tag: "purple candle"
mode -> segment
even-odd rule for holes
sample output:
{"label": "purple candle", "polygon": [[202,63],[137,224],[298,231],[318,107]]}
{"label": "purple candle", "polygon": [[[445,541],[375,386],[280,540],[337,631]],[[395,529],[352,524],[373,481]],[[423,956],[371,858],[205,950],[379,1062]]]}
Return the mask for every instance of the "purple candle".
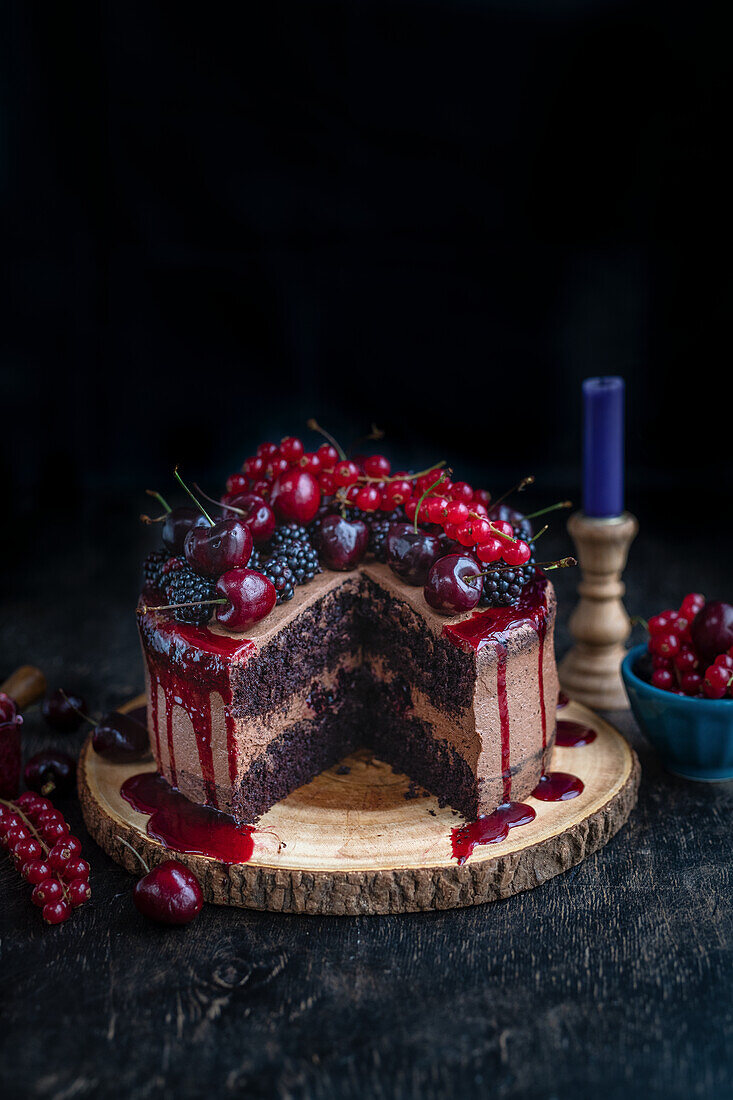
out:
{"label": "purple candle", "polygon": [[597,377],[583,380],[583,512],[590,517],[602,518],[620,515],[624,509],[624,380],[619,377]]}

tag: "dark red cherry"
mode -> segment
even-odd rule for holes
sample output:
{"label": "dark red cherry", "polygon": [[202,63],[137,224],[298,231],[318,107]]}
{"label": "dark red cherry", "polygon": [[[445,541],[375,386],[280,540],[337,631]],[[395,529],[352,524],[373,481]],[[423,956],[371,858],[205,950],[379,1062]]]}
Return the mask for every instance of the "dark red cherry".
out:
{"label": "dark red cherry", "polygon": [[133,892],[134,904],[141,914],[160,923],[175,925],[187,924],[197,916],[203,905],[203,894],[196,876],[183,864],[176,860],[166,860],[151,870],[136,883]]}
{"label": "dark red cherry", "polygon": [[43,702],[41,708],[43,717],[50,728],[57,732],[64,733],[71,733],[78,729],[83,719],[82,715],[87,714],[87,706],[85,700],[79,695],[71,691],[66,691],[59,689],[48,696]]}
{"label": "dark red cherry", "polygon": [[253,546],[253,539],[249,528],[238,519],[222,519],[212,525],[196,526],[190,529],[184,543],[185,560],[198,573],[213,577],[219,576],[231,569],[246,566],[249,561]]}
{"label": "dark red cherry", "polygon": [[691,636],[693,645],[705,668],[714,662],[715,657],[729,649],[733,644],[733,605],[720,601],[709,601],[696,615],[691,626]]}
{"label": "dark red cherry", "polygon": [[318,482],[313,475],[295,466],[281,474],[274,483],[270,499],[277,515],[283,522],[294,522],[305,525],[309,524],[314,518],[321,502],[321,490]]}
{"label": "dark red cherry", "polygon": [[348,520],[337,514],[325,516],[321,524],[319,534],[319,548],[322,561],[328,568],[340,571],[352,570],[363,558],[367,549],[369,538],[369,531],[366,524],[360,520]]}
{"label": "dark red cherry", "polygon": [[255,544],[259,545],[268,542],[275,530],[276,522],[273,510],[263,498],[253,493],[226,494],[223,502],[239,509],[246,514],[237,517],[249,528]]}
{"label": "dark red cherry", "polygon": [[216,606],[216,620],[233,632],[242,632],[269,614],[275,605],[277,597],[276,589],[269,579],[255,570],[244,568],[237,568],[228,571],[217,581],[217,592],[228,600],[227,604]]}
{"label": "dark red cherry", "polygon": [[452,554],[441,558],[430,569],[424,591],[426,601],[434,609],[442,614],[453,615],[473,610],[477,605],[481,596],[482,586],[480,579],[471,580],[480,577],[481,569],[471,557],[459,554]]}
{"label": "dark red cherry", "polygon": [[166,516],[163,526],[161,536],[164,547],[173,556],[183,556],[185,539],[192,527],[204,525],[208,527],[208,521],[197,508],[183,506],[172,509]]}
{"label": "dark red cherry", "polygon": [[27,761],[24,771],[24,778],[26,786],[31,790],[46,795],[54,791],[60,794],[70,793],[75,786],[76,761],[66,753],[55,750],[45,750],[34,755]]}
{"label": "dark red cherry", "polygon": [[117,712],[104,714],[92,732],[92,744],[95,751],[104,758],[112,762],[119,763],[131,762],[142,758],[149,752],[150,748],[148,732],[145,726],[130,715]]}
{"label": "dark red cherry", "polygon": [[419,529],[415,532],[413,525],[400,523],[393,525],[389,528],[386,541],[387,561],[394,572],[409,585],[418,586],[425,585],[431,567],[444,553],[442,538],[427,533]]}

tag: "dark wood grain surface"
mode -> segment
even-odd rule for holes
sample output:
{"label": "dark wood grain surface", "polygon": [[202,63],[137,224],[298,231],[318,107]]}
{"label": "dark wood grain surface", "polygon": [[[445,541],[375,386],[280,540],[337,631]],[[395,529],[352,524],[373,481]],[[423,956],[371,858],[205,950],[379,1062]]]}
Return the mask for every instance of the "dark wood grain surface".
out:
{"label": "dark wood grain surface", "polygon": [[[666,774],[626,713],[612,716],[640,754],[643,773],[639,803],[627,826],[600,853],[538,889],[489,906],[449,912],[373,918],[305,918],[210,907],[188,929],[165,929],[145,922],[131,904],[131,878],[86,837],[74,798],[62,803],[92,865],[93,900],[59,928],[47,929],[7,858],[0,859],[1,1081],[3,1096],[48,1098],[200,1096],[295,1097],[597,1097],[727,1097],[733,1093],[730,1047],[733,920],[730,860],[733,784],[691,784]],[[136,502],[89,503],[82,518],[55,517],[53,554],[46,538],[48,519],[26,522],[23,543],[4,568],[5,596],[0,635],[0,675],[26,660],[42,664],[52,685],[79,686],[96,708],[114,705],[140,690],[141,668],[131,611],[145,535],[130,535]],[[630,613],[649,614],[693,587],[728,597],[725,555],[703,561],[686,535],[673,543],[662,521],[656,525],[643,522],[627,576]],[[49,733],[33,710],[25,723],[27,750],[65,741]],[[561,617],[570,612],[574,580],[560,577]],[[64,742],[78,747],[81,732]],[[560,652],[568,641],[560,627]]]}

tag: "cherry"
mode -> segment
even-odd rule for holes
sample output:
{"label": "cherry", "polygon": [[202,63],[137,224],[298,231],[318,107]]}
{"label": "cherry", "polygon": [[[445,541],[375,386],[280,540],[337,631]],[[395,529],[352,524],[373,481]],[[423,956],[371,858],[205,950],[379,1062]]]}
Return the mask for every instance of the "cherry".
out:
{"label": "cherry", "polygon": [[658,669],[653,672],[651,681],[654,687],[664,690],[669,690],[676,686],[676,681],[672,672],[665,669]]}
{"label": "cherry", "polygon": [[342,460],[334,466],[333,474],[335,485],[345,487],[357,482],[359,475],[359,467],[352,461],[346,460]]}
{"label": "cherry", "polygon": [[369,512],[375,511],[380,507],[382,500],[382,495],[378,488],[373,484],[369,484],[358,489],[355,500],[356,505],[363,511]]}
{"label": "cherry", "polygon": [[87,880],[83,879],[76,879],[67,884],[66,889],[67,899],[70,905],[75,908],[87,901],[91,896],[91,889]]}
{"label": "cherry", "polygon": [[140,913],[149,918],[162,923],[176,925],[187,924],[198,915],[203,905],[203,895],[197,878],[185,865],[176,860],[166,860],[151,870],[136,883],[133,893],[134,904]]}
{"label": "cherry", "polygon": [[24,864],[21,869],[21,875],[25,880],[34,885],[38,884],[50,877],[53,873],[53,869],[47,861],[41,860],[33,860]]}
{"label": "cherry", "polygon": [[339,454],[335,447],[327,443],[325,443],[318,447],[317,454],[320,461],[321,469],[325,472],[331,472],[339,461]]}
{"label": "cherry", "polygon": [[[54,790],[61,794],[69,793],[74,787],[76,768],[76,761],[66,753],[55,750],[45,750],[34,755],[27,762],[24,771],[25,784],[30,790],[46,794]],[[43,820],[44,814],[40,814],[39,823]]]}
{"label": "cherry", "polygon": [[733,643],[733,605],[720,601],[710,601],[697,613],[691,625],[691,637],[693,645],[699,655],[704,666],[711,664],[716,656],[729,648]]}
{"label": "cherry", "polygon": [[166,516],[162,530],[162,541],[165,548],[172,556],[182,556],[184,551],[184,545],[186,537],[191,529],[196,526],[208,526],[208,522],[205,516],[198,510],[192,507],[185,506],[172,509]]}
{"label": "cherry", "polygon": [[473,610],[477,605],[481,596],[482,584],[474,578],[480,577],[481,570],[473,558],[460,554],[452,554],[443,557],[434,563],[429,572],[424,590],[425,599],[431,607],[443,614],[452,615]]}
{"label": "cherry", "polygon": [[421,530],[415,531],[413,526],[404,523],[390,525],[386,541],[387,561],[394,573],[408,584],[415,586],[425,586],[432,565],[444,554],[441,538],[427,533]]}
{"label": "cherry", "polygon": [[275,605],[277,598],[277,592],[271,581],[261,573],[247,568],[235,568],[224,573],[217,582],[217,592],[228,601],[216,607],[216,618],[223,625],[235,632],[243,631],[270,613]]}
{"label": "cherry", "polygon": [[334,570],[345,571],[353,569],[364,556],[368,547],[369,529],[362,520],[347,520],[339,514],[326,516],[321,523],[319,533],[319,547],[321,558],[327,567]]}
{"label": "cherry", "polygon": [[60,900],[44,905],[42,911],[42,915],[45,922],[52,925],[61,923],[68,919],[71,913],[71,907],[65,900]]}
{"label": "cherry", "polygon": [[234,494],[247,491],[249,479],[245,473],[238,472],[229,476],[226,481],[226,494]]}
{"label": "cherry", "polygon": [[655,656],[670,659],[674,657],[679,651],[681,647],[680,641],[676,634],[670,632],[666,633],[658,633],[651,635],[648,645],[650,652]]}
{"label": "cherry", "polygon": [[222,501],[224,505],[230,505],[245,514],[237,517],[250,529],[254,543],[258,545],[265,543],[271,538],[276,526],[276,519],[272,508],[262,497],[254,493],[227,494]]}
{"label": "cherry", "polygon": [[39,907],[42,907],[48,903],[57,902],[63,898],[63,888],[60,882],[57,878],[51,877],[36,885],[31,895],[33,903]]}
{"label": "cherry", "polygon": [[699,593],[689,593],[684,599],[680,607],[680,613],[684,616],[691,622],[698,613],[702,610],[705,605],[705,597]]}
{"label": "cherry", "polygon": [[728,689],[731,679],[733,679],[733,672],[729,669],[721,665],[713,664],[706,671],[702,686],[703,693],[709,698],[714,699],[720,699],[724,697]]}
{"label": "cherry", "polygon": [[366,458],[364,464],[364,471],[367,476],[380,479],[388,477],[391,469],[391,465],[388,459],[383,455],[377,454]]}
{"label": "cherry", "polygon": [[304,452],[304,446],[300,439],[293,437],[284,437],[281,441],[279,450],[282,457],[290,464],[294,464],[298,463]]}
{"label": "cherry", "polygon": [[292,468],[281,474],[274,483],[271,495],[271,501],[276,513],[281,520],[307,525],[314,519],[321,501],[321,491],[319,483],[313,475],[299,468]]}
{"label": "cherry", "polygon": [[111,712],[104,715],[96,725],[92,734],[92,744],[95,752],[105,759],[117,763],[131,762],[142,758],[149,752],[149,740],[147,728],[130,715],[117,712]]}
{"label": "cherry", "polygon": [[225,519],[206,526],[196,526],[190,529],[185,539],[184,546],[186,561],[197,572],[207,576],[216,577],[234,568],[247,565],[251,556],[253,545],[253,537],[248,527],[238,519]]}
{"label": "cherry", "polygon": [[49,727],[58,733],[70,733],[76,731],[79,727],[87,710],[87,704],[81,696],[73,692],[57,689],[42,702],[41,711],[44,719]]}

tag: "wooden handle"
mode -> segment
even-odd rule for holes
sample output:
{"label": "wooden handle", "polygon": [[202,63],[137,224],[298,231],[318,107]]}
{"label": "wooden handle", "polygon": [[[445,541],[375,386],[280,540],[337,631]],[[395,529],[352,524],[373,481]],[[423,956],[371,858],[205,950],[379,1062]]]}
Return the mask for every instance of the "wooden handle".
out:
{"label": "wooden handle", "polygon": [[5,681],[0,687],[0,691],[12,696],[20,710],[25,708],[46,694],[46,680],[44,674],[37,667],[30,665],[25,665],[16,669]]}

